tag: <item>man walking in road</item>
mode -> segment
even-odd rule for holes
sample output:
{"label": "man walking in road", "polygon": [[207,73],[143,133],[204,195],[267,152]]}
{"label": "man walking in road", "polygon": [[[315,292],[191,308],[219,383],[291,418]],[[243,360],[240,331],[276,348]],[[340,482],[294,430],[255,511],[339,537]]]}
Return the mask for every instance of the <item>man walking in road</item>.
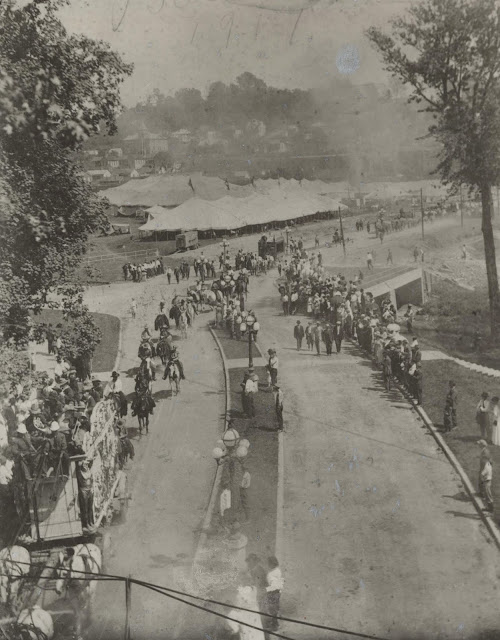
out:
{"label": "man walking in road", "polygon": [[305,330],[306,343],[307,343],[308,350],[312,350],[314,345],[313,328],[312,322],[310,320]]}
{"label": "man walking in road", "polygon": [[281,570],[277,558],[271,555],[268,559],[268,564],[269,570],[267,574],[267,582],[268,586],[266,587],[267,597],[267,612],[273,617],[269,622],[268,630],[275,631],[279,628],[279,623],[278,619],[280,606],[280,598],[284,583]]}
{"label": "man walking in road", "polygon": [[342,342],[344,338],[344,331],[342,325],[340,321],[337,321],[333,331],[333,337],[335,342],[337,355],[339,352],[340,354]]}
{"label": "man walking in road", "polygon": [[328,355],[332,355],[333,335],[331,325],[327,323],[323,328],[322,333],[322,339],[325,344],[326,354]]}
{"label": "man walking in road", "polygon": [[391,249],[389,248],[388,250],[386,264],[389,265],[389,264],[393,265],[393,258]]}
{"label": "man walking in road", "polygon": [[367,266],[368,270],[373,270],[373,255],[371,251],[368,251],[367,254]]}
{"label": "man walking in road", "polygon": [[457,407],[458,395],[456,389],[456,383],[450,379],[449,386],[449,390],[446,397],[444,413],[444,431],[448,432],[457,427],[457,420],[456,411]]}
{"label": "man walking in road", "polygon": [[301,349],[303,339],[305,334],[304,329],[304,328],[301,324],[301,320],[297,320],[296,324],[294,328],[294,337],[296,340],[297,346],[297,350],[300,351]]}
{"label": "man walking in road", "polygon": [[320,327],[317,323],[313,325],[312,335],[313,335],[314,342],[318,357],[320,354],[320,348],[321,332]]}

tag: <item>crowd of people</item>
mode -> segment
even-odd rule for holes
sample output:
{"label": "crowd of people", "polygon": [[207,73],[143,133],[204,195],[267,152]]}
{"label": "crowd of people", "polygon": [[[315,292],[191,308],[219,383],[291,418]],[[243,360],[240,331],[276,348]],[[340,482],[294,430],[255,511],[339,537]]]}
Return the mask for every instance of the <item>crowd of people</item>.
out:
{"label": "crowd of people", "polygon": [[139,264],[133,263],[127,263],[122,266],[123,276],[124,274],[124,281],[130,279],[135,282],[140,282],[165,273],[165,268],[162,257],[158,257],[151,260]]}
{"label": "crowd of people", "polygon": [[[28,483],[41,477],[68,476],[70,456],[85,455],[91,443],[91,426],[90,419],[93,409],[100,400],[110,398],[114,394],[123,395],[118,373],[114,371],[106,386],[95,377],[85,382],[78,379],[76,371],[58,355],[55,371],[52,378],[45,374],[40,378],[41,382],[29,395],[21,389],[3,398],[0,420],[4,436],[3,441],[5,456],[12,461],[12,481],[15,486],[16,506],[20,516],[25,513],[28,503]],[[83,527],[91,527],[94,521],[89,496],[89,460],[80,460],[77,465],[77,476]],[[133,458],[134,452],[124,422],[117,417],[114,427],[118,438],[118,458],[122,463],[126,456]]]}

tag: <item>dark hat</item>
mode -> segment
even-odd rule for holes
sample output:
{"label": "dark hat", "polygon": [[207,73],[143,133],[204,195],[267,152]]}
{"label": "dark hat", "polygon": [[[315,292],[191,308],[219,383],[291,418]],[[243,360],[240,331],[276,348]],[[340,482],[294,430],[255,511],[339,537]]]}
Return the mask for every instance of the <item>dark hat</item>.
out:
{"label": "dark hat", "polygon": [[114,371],[113,371],[111,375],[112,378],[114,379],[118,378],[120,374],[118,372]]}

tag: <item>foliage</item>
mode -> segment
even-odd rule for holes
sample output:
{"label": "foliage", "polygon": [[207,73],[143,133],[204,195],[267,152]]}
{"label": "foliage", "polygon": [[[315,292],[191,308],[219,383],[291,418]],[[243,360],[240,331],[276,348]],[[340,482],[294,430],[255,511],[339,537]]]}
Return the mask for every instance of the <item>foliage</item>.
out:
{"label": "foliage", "polygon": [[2,373],[0,380],[0,393],[7,395],[11,393],[17,385],[25,386],[30,384],[30,360],[27,352],[11,345],[4,344],[0,344],[0,370]]}
{"label": "foliage", "polygon": [[12,0],[7,0],[0,4],[0,266],[1,292],[0,317],[5,330],[9,308],[16,304],[26,309],[38,309],[44,304],[48,292],[59,282],[69,278],[85,252],[88,235],[97,229],[103,220],[104,205],[83,181],[70,155],[88,136],[99,132],[102,124],[111,134],[115,129],[115,120],[120,108],[119,85],[131,69],[105,43],[91,40],[84,36],[68,35],[57,16],[57,11],[66,0],[36,0],[18,9]]}
{"label": "foliage", "polygon": [[381,55],[387,70],[411,88],[410,102],[415,102],[434,117],[428,133],[442,145],[437,170],[444,182],[456,191],[463,183],[473,192],[480,193],[482,201],[482,224],[490,305],[491,335],[500,334],[500,296],[491,218],[493,214],[491,186],[500,183],[500,5],[494,0],[426,0],[410,7],[406,16],[392,20],[392,36],[374,27],[368,29],[368,36]]}

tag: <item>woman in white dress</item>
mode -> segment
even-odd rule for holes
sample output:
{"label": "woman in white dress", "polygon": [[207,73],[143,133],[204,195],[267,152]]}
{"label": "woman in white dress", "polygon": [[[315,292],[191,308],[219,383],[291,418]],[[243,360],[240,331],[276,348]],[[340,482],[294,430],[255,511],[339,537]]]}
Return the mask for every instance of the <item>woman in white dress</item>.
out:
{"label": "woman in white dress", "polygon": [[500,446],[500,416],[499,397],[495,396],[491,398],[490,407],[490,413],[491,443],[494,445]]}

